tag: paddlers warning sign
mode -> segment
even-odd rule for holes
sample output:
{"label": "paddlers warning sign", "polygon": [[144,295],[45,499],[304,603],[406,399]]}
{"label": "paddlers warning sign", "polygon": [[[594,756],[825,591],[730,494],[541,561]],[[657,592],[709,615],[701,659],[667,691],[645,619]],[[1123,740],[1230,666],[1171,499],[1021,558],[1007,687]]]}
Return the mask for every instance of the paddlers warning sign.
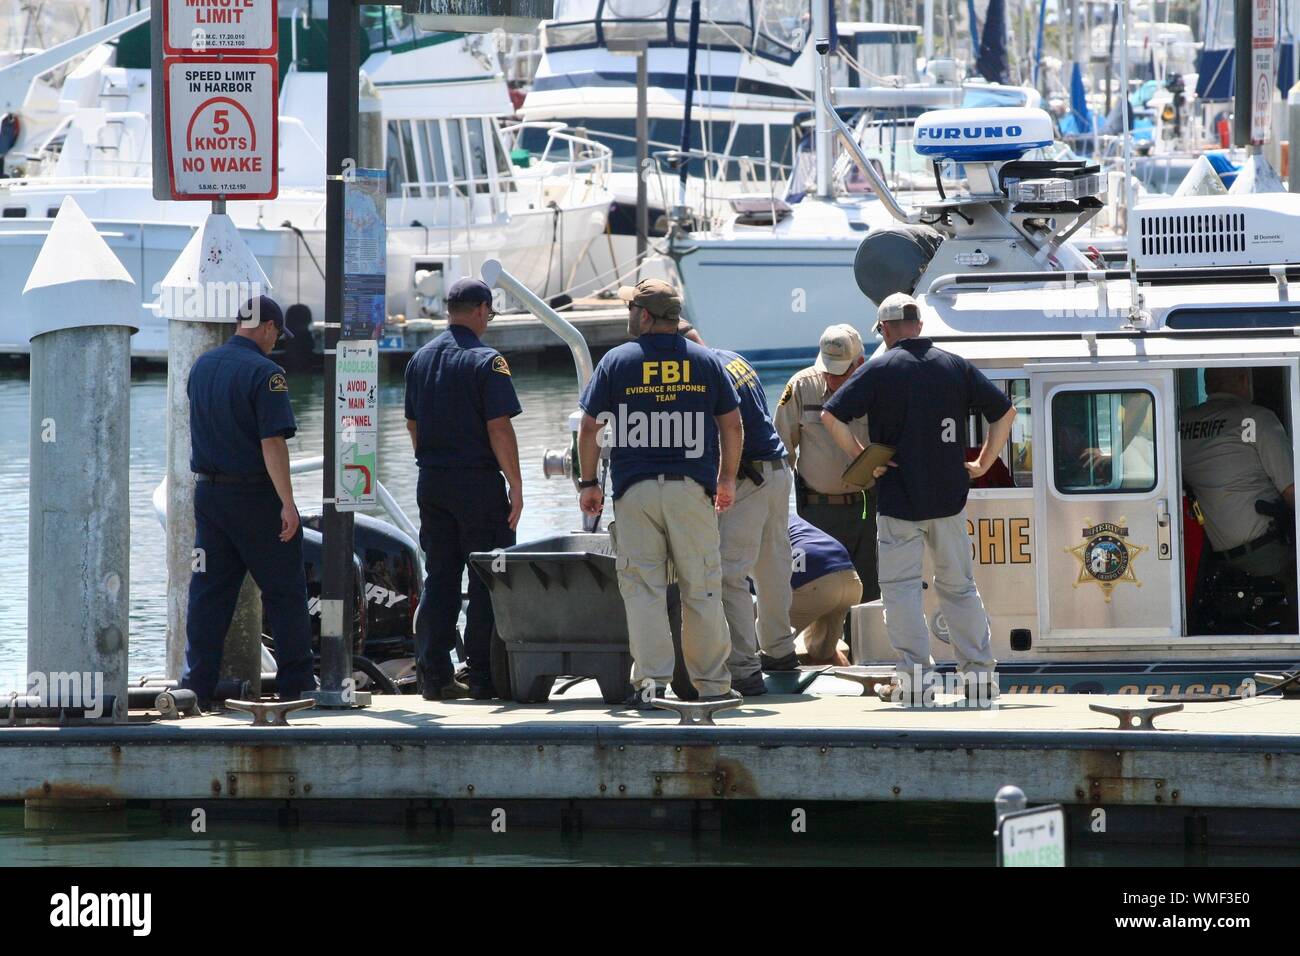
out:
{"label": "paddlers warning sign", "polygon": [[178,200],[271,199],[277,195],[278,63],[271,57],[225,57],[221,59],[186,57],[166,60],[164,70],[166,133],[171,197]]}

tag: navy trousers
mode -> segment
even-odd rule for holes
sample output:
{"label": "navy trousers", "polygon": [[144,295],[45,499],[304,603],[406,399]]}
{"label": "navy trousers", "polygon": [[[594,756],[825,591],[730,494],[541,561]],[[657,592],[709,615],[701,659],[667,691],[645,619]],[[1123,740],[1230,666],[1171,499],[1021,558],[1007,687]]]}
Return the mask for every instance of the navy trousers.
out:
{"label": "navy trousers", "polygon": [[[426,684],[443,685],[453,676],[450,654],[455,645],[456,626],[461,607],[461,584],[469,554],[514,545],[516,533],[508,526],[509,504],[504,476],[498,471],[421,468],[416,492],[420,516],[420,543],[426,557],[426,581],[421,600],[415,635],[418,668]],[[464,642],[470,675],[475,682],[490,683],[490,643],[494,617],[487,589],[471,568],[469,580]]]}
{"label": "navy trousers", "polygon": [[195,492],[196,548],[202,551],[194,560],[201,562],[191,576],[188,605],[186,666],[180,686],[194,690],[200,699],[210,699],[218,682],[223,648],[246,571],[262,591],[264,607],[274,636],[278,697],[290,701],[315,688],[301,530],[288,542],[279,541],[281,501],[271,484],[244,485],[198,482]]}

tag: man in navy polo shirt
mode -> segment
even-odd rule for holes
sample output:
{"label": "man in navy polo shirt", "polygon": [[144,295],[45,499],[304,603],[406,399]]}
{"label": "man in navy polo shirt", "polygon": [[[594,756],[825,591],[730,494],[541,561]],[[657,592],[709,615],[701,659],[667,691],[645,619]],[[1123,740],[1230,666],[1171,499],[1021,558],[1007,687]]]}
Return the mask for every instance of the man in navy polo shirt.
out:
{"label": "man in navy polo shirt", "polygon": [[[867,415],[871,441],[896,448],[890,466],[878,469],[878,544],[880,584],[890,642],[900,655],[899,682],[905,701],[919,703],[933,663],[929,653],[929,633],[922,610],[922,559],[928,547],[934,568],[936,593],[969,698],[982,702],[997,696],[988,618],[974,581],[964,509],[971,481],[987,472],[1008,440],[1016,412],[1006,395],[965,359],[934,347],[929,339],[920,337],[922,323],[919,305],[906,294],[893,294],[880,303],[877,328],[885,344],[826,404],[821,417],[838,445],[855,456],[862,448],[845,423]],[[966,423],[971,410],[982,414],[991,426],[976,461],[965,462]]]}
{"label": "man in navy polo shirt", "polygon": [[628,330],[636,339],[609,351],[600,361],[579,402],[584,413],[579,432],[581,509],[594,517],[603,509],[603,492],[595,477],[602,435],[608,435],[616,522],[611,529],[633,660],[631,706],[648,710],[654,697],[663,697],[674,671],[674,654],[667,612],[670,561],[682,595],[682,659],[701,700],[735,697],[726,663],[731,646],[723,610],[718,515],[734,503],[743,432],[736,390],[716,354],[678,334],[681,299],[667,282],[649,279],[618,291],[629,307]]}
{"label": "man in navy polo shirt", "polygon": [[521,412],[506,359],[479,339],[494,314],[490,288],[480,280],[462,278],[453,283],[447,295],[448,329],[418,350],[406,368],[405,414],[419,470],[417,497],[420,513],[420,542],[426,556],[426,580],[416,624],[417,681],[425,700],[498,697],[491,675],[490,644],[495,619],[486,587],[475,573],[470,574],[464,639],[468,668],[468,687],[455,680],[450,657],[461,607],[461,584],[469,554],[513,546],[523,501],[517,439],[510,420]]}
{"label": "man in navy polo shirt", "polygon": [[846,665],[850,662],[839,646],[848,613],[863,597],[863,587],[847,549],[836,539],[795,514],[789,516],[789,538],[793,556],[793,572],[790,579],[792,598],[789,617],[791,626],[804,646],[805,652],[802,658],[804,663]]}

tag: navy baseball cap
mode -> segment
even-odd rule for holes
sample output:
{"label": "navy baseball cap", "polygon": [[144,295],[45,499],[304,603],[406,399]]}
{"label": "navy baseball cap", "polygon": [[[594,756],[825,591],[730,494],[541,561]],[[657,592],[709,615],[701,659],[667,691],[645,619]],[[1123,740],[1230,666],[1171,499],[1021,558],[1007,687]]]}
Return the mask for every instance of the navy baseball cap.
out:
{"label": "navy baseball cap", "polygon": [[468,305],[487,304],[492,305],[492,293],[487,284],[481,280],[467,277],[463,277],[455,281],[450,287],[445,300],[447,304],[464,304]]}
{"label": "navy baseball cap", "polygon": [[275,300],[268,296],[262,295],[248,301],[241,307],[239,315],[241,321],[257,318],[259,322],[273,321],[280,334],[285,338],[289,339],[294,338],[294,334],[287,329],[283,312]]}

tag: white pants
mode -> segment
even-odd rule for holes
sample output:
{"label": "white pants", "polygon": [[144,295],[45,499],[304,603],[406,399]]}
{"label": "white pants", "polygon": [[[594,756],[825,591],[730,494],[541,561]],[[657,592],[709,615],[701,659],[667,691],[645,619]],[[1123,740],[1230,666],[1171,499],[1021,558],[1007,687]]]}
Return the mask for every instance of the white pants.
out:
{"label": "white pants", "polygon": [[934,666],[928,647],[930,634],[923,612],[922,564],[925,548],[929,550],[934,572],[934,587],[960,673],[991,675],[997,664],[992,655],[989,620],[973,578],[970,544],[964,511],[952,516],[913,522],[884,515],[878,515],[879,579],[889,641],[899,655],[899,674],[914,680],[919,670],[922,679]]}
{"label": "white pants", "polygon": [[[748,478],[738,481],[735,503],[719,517],[722,576],[722,599],[732,647],[727,663],[733,681],[760,671],[759,649],[773,658],[784,658],[794,652],[794,636],[790,624],[792,556],[789,534],[789,506],[792,478],[790,469],[780,463],[764,463],[758,464],[764,482],[757,486]],[[748,581],[752,578],[757,599],[757,623]]]}

